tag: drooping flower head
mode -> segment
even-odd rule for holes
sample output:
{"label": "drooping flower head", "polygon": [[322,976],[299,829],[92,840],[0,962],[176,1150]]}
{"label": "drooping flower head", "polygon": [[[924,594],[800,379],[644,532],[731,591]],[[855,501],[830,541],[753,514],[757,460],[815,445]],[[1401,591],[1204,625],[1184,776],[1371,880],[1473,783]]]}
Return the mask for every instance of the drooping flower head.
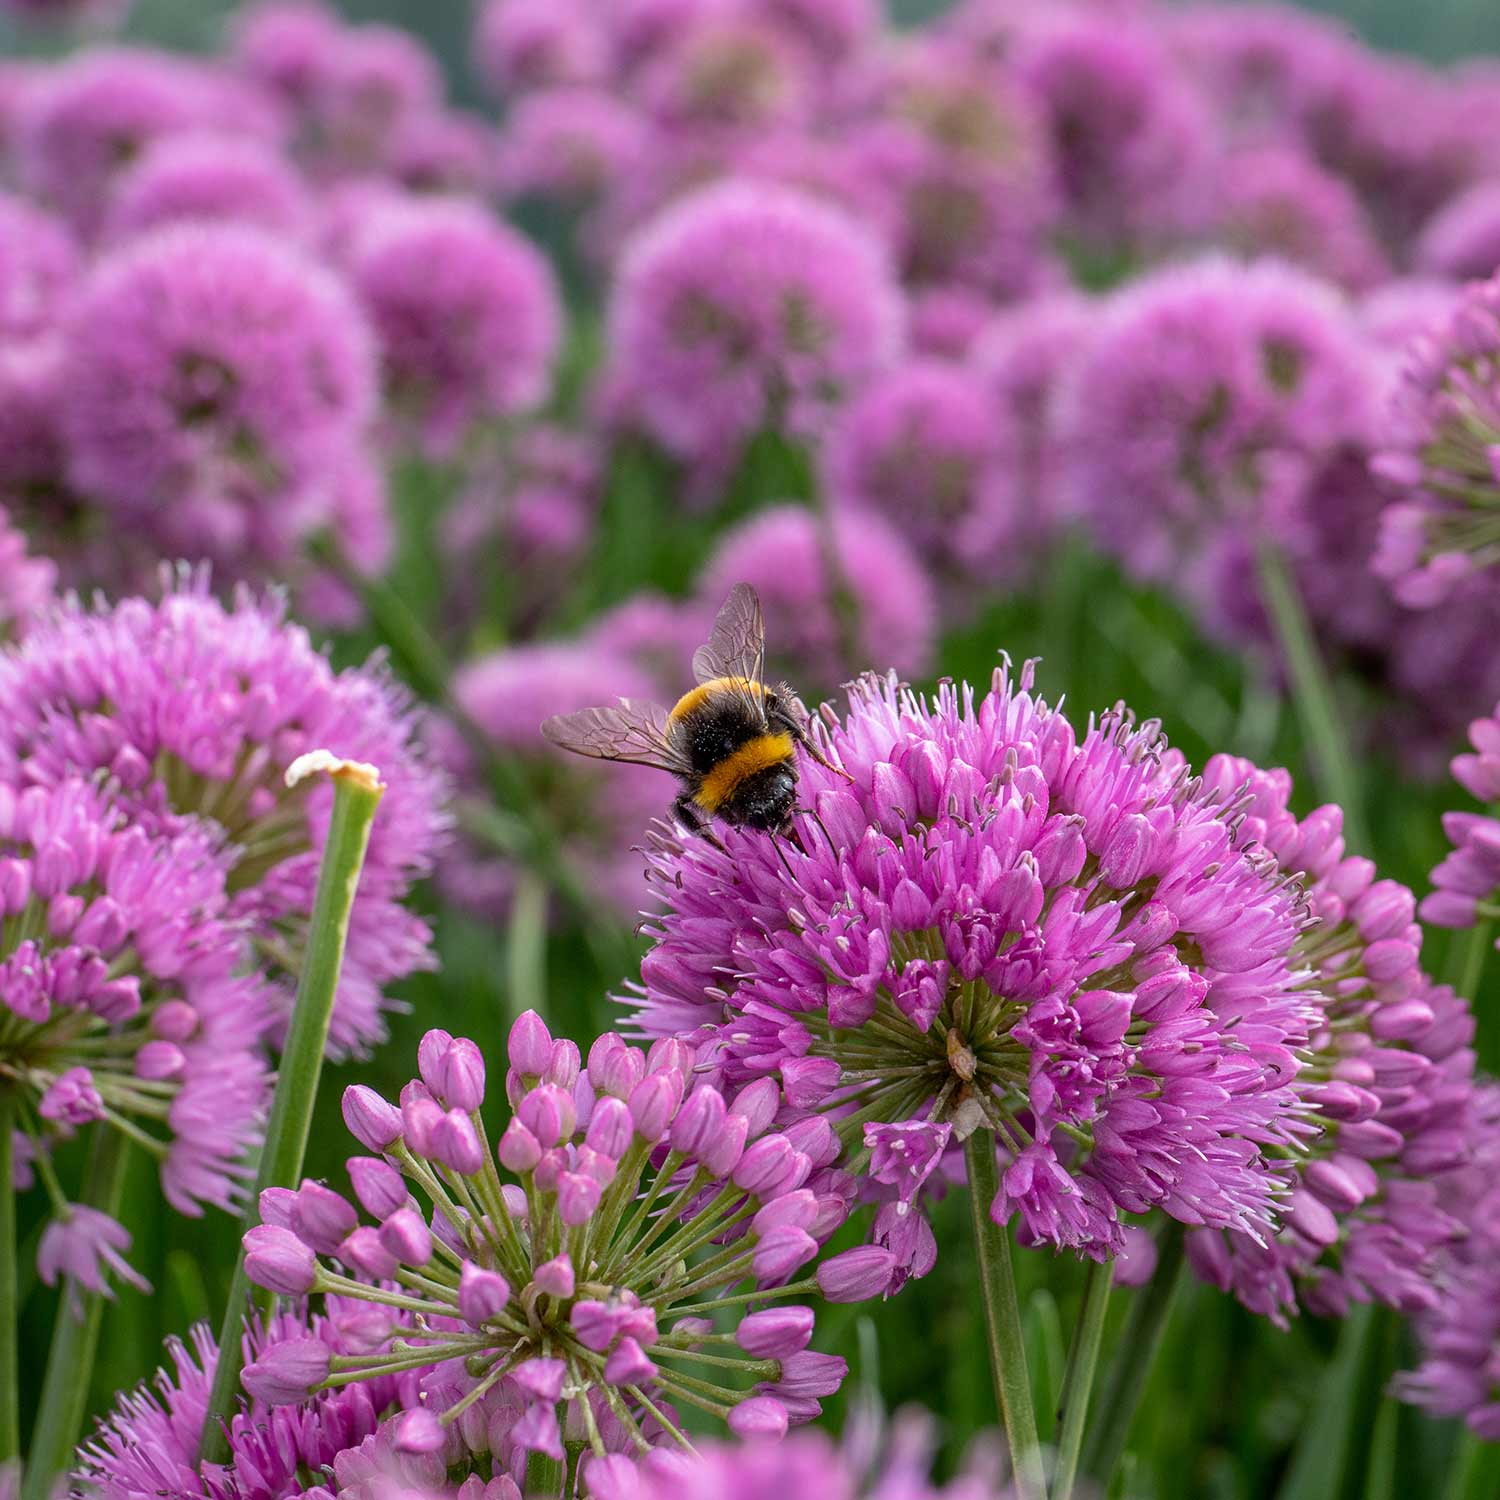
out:
{"label": "drooping flower head", "polygon": [[676,1408],[687,1404],[722,1419],[740,1436],[778,1435],[815,1415],[843,1378],[844,1361],[811,1351],[812,1309],[784,1301],[817,1291],[834,1300],[853,1301],[878,1293],[890,1255],[863,1246],[801,1275],[847,1212],[847,1179],[829,1168],[839,1144],[827,1121],[811,1119],[784,1132],[768,1130],[778,1094],[771,1081],[732,1100],[695,1076],[692,1051],[679,1041],[661,1041],[646,1054],[608,1033],[593,1043],[586,1060],[529,1011],[511,1029],[506,1089],[514,1115],[493,1147],[479,1113],[485,1090],[485,1060],[473,1041],[429,1031],[419,1049],[420,1078],[404,1088],[399,1109],[362,1085],[344,1093],[345,1122],[370,1154],[349,1159],[350,1184],[370,1223],[347,1199],[317,1182],[261,1195],[262,1225],[245,1236],[250,1279],[287,1295],[326,1294],[366,1303],[404,1325],[400,1349],[339,1357],[310,1339],[274,1347],[243,1371],[247,1391],[273,1404],[293,1403],[328,1385],[405,1371],[419,1394],[394,1432],[396,1447],[460,1461],[469,1452],[562,1457],[564,1436],[585,1446],[582,1479],[616,1454],[631,1458],[682,1438]]}
{"label": "drooping flower head", "polygon": [[831,691],[864,669],[893,670],[908,676],[921,676],[931,664],[938,621],[934,587],[910,545],[889,523],[875,515],[840,509],[823,516],[797,504],[768,507],[722,536],[698,583],[701,601],[722,600],[738,581],[755,586],[765,611],[769,671],[787,676],[794,686],[813,695]]}
{"label": "drooping flower head", "polygon": [[330,519],[332,470],[363,437],[376,397],[372,343],[359,309],[336,276],[263,231],[243,226],[193,223],[168,227],[133,241],[102,259],[70,308],[64,333],[63,424],[70,482],[125,526],[142,528],[167,556],[212,557],[237,577],[284,565],[303,540]]}
{"label": "drooping flower head", "polygon": [[202,576],[172,589],[156,604],[137,598],[89,609],[72,600],[28,630],[24,641],[0,657],[0,760],[7,783],[48,787],[101,770],[118,780],[123,805],[147,825],[173,831],[185,817],[201,816],[219,825],[234,859],[227,878],[235,910],[252,928],[257,969],[279,980],[278,1007],[287,1011],[304,950],[320,856],[331,807],[332,787],[305,782],[289,790],[283,774],[299,754],[316,749],[375,765],[389,788],[374,826],[353,916],[330,1042],[335,1053],[363,1051],[382,1037],[383,986],[429,963],[427,928],[401,904],[414,881],[427,873],[443,829],[442,782],[418,750],[418,724],[404,696],[380,670],[365,668],[337,673],[277,603],[241,593],[230,608],[217,602]]}
{"label": "drooping flower head", "polygon": [[1340,809],[1326,805],[1300,821],[1290,812],[1291,777],[1218,755],[1205,766],[1204,787],[1228,796],[1245,787],[1250,793],[1239,835],[1263,845],[1283,871],[1302,882],[1314,921],[1299,937],[1294,953],[1307,970],[1320,1015],[1310,1039],[1308,1064],[1298,1078],[1299,1097],[1322,1132],[1282,1167],[1288,1184],[1284,1227],[1274,1240],[1261,1243],[1234,1231],[1194,1230],[1188,1240],[1189,1261],[1201,1275],[1278,1322],[1299,1304],[1324,1315],[1343,1316],[1352,1302],[1377,1300],[1409,1313],[1432,1304],[1428,1275],[1436,1254],[1458,1229],[1442,1203],[1441,1182],[1462,1163],[1474,1068],[1473,1021],[1467,1002],[1423,975],[1419,966],[1421,937],[1412,893],[1395,881],[1378,879],[1372,861],[1345,854]]}
{"label": "drooping flower head", "polygon": [[474,422],[502,417],[537,404],[546,394],[561,335],[559,295],[549,263],[525,238],[473,204],[461,201],[413,201],[375,209],[355,235],[348,258],[351,280],[377,332],[388,393],[399,414],[414,423],[437,451],[447,451]]}
{"label": "drooping flower head", "polygon": [[827,403],[893,360],[903,331],[900,297],[879,244],[841,211],[789,189],[732,180],[691,195],[662,214],[631,243],[625,254],[609,310],[609,342],[615,375],[649,434],[675,454],[692,457],[735,449],[759,428],[786,424],[798,429],[817,423]]}
{"label": "drooping flower head", "polygon": [[0,335],[7,343],[46,333],[54,323],[66,295],[73,291],[79,274],[79,254],[72,236],[58,219],[25,200],[8,194],[0,194]]}
{"label": "drooping flower head", "polygon": [[1500,560],[1500,482],[1496,478],[1500,441],[1500,385],[1495,372],[1495,355],[1500,349],[1500,278],[1468,286],[1443,324],[1412,340],[1386,428],[1388,447],[1376,460],[1377,472],[1394,486],[1398,497],[1385,512],[1375,570],[1392,582],[1398,600],[1411,607],[1427,607],[1444,599],[1460,581]]}
{"label": "drooping flower head", "polygon": [[232,1208],[248,1173],[243,1157],[256,1135],[269,1081],[258,1047],[270,1016],[267,985],[245,974],[248,944],[225,887],[232,856],[208,827],[183,819],[176,831],[152,832],[132,819],[101,781],[67,773],[49,784],[25,787],[10,777],[0,795],[0,890],[6,918],[0,954],[0,1089],[8,1094],[54,1215],[37,1250],[40,1274],[49,1285],[63,1272],[96,1291],[105,1288],[108,1270],[138,1281],[121,1257],[131,1237],[108,1213],[69,1201],[50,1162],[51,1146],[81,1130],[121,1130],[155,1154],[166,1199],[176,1211],[197,1216],[205,1205]]}
{"label": "drooping flower head", "polygon": [[1206,797],[1156,728],[1113,711],[1078,737],[1065,717],[1033,696],[1030,667],[1015,678],[1000,669],[988,694],[947,685],[930,701],[876,677],[858,684],[843,722],[826,713],[826,749],[853,781],[805,763],[795,840],[777,842],[722,829],[722,848],[661,835],[649,853],[651,877],[666,911],[643,965],[637,1022],[648,1035],[691,1035],[729,1081],[778,1077],[792,1110],[826,1112],[851,1153],[849,1169],[890,1193],[875,1222],[875,1241],[896,1250],[901,1272],[930,1270],[936,1247],[912,1201],[951,1144],[978,1127],[994,1129],[1002,1156],[1002,1188],[989,1209],[998,1223],[1019,1219],[1028,1238],[1103,1258],[1122,1248],[1120,1214],[1159,1209],[1190,1224],[1268,1233],[1281,1187],[1266,1153],[1300,1139],[1295,1078],[1315,1015],[1295,970],[1293,947],[1307,917],[1298,892],[1264,855],[1236,840],[1237,804]]}

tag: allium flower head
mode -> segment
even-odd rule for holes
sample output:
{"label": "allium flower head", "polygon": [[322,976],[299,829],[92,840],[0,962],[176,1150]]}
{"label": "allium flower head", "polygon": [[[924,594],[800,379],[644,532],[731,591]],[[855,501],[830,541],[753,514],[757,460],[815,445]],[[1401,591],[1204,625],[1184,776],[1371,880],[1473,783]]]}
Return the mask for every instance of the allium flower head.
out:
{"label": "allium flower head", "polygon": [[1300,1100],[1322,1132],[1282,1168],[1288,1184],[1283,1229],[1274,1241],[1260,1243],[1234,1231],[1194,1230],[1187,1251],[1198,1273],[1278,1322],[1298,1303],[1325,1315],[1344,1316],[1351,1301],[1379,1300],[1408,1313],[1432,1304],[1427,1278],[1436,1252],[1457,1230],[1441,1201],[1439,1183],[1463,1161],[1465,1122],[1472,1092],[1474,1022],[1466,1002],[1422,974],[1415,897],[1395,881],[1378,879],[1372,862],[1345,854],[1341,812],[1330,804],[1299,821],[1288,809],[1291,777],[1218,755],[1205,766],[1204,787],[1228,797],[1244,787],[1250,793],[1239,835],[1256,841],[1302,884],[1315,922],[1300,935],[1294,954],[1307,969],[1321,1015],[1310,1039],[1310,1060],[1297,1081]]}
{"label": "allium flower head", "polygon": [[282,154],[257,139],[201,131],[165,136],[145,149],[138,160],[121,174],[113,188],[103,231],[105,240],[117,240],[168,224],[188,220],[232,221],[250,224],[291,239],[304,237],[312,221],[312,207],[298,174]]}
{"label": "allium flower head", "polygon": [[[1446,928],[1466,928],[1492,916],[1500,895],[1500,821],[1486,814],[1464,811],[1445,813],[1442,824],[1453,848],[1432,872],[1433,891],[1422,901],[1422,919]],[[1472,750],[1452,758],[1451,771],[1460,786],[1478,801],[1491,807],[1500,801],[1500,706],[1469,724],[1468,735]]]}
{"label": "allium flower head", "polygon": [[473,65],[483,85],[498,98],[507,98],[528,89],[601,82],[608,68],[606,7],[596,5],[593,0],[485,0],[478,10],[473,41]]}
{"label": "allium flower head", "polygon": [[258,968],[281,981],[280,1007],[287,1010],[302,957],[333,789],[325,782],[286,788],[283,773],[298,755],[317,748],[377,766],[388,788],[372,833],[355,907],[331,1035],[334,1052],[361,1051],[381,1038],[382,986],[428,963],[428,929],[400,904],[413,882],[427,872],[444,826],[441,781],[417,749],[417,722],[403,695],[381,671],[365,668],[336,673],[301,628],[285,621],[280,604],[241,593],[231,608],[216,602],[201,577],[171,590],[155,605],[137,597],[90,611],[72,600],[29,630],[23,643],[0,657],[0,763],[10,784],[49,787],[102,770],[118,780],[123,802],[141,821],[170,831],[195,814],[217,822],[234,857],[228,880],[236,912],[253,927]]}
{"label": "allium flower head", "polygon": [[391,133],[386,143],[382,165],[391,178],[404,189],[414,193],[486,196],[497,187],[500,164],[500,136],[484,119],[458,111],[433,109],[409,113]]}
{"label": "allium flower head", "polygon": [[880,0],[741,0],[741,8],[751,15],[775,24],[797,39],[825,64],[836,64],[850,60],[876,41],[883,18]]}
{"label": "allium flower head", "polygon": [[571,203],[587,203],[619,185],[624,177],[641,163],[648,137],[644,117],[631,104],[602,89],[573,87],[531,91],[517,100],[507,118],[500,172],[505,191],[515,194],[534,194]]}
{"label": "allium flower head", "polygon": [[1389,446],[1376,460],[1376,471],[1394,487],[1399,496],[1386,511],[1374,568],[1392,583],[1398,600],[1417,609],[1442,601],[1460,581],[1500,560],[1500,384],[1494,360],[1500,348],[1500,276],[1467,287],[1443,325],[1413,340],[1385,430]]}
{"label": "allium flower head", "polygon": [[1463,281],[1488,279],[1500,271],[1500,185],[1492,180],[1478,184],[1455,198],[1430,220],[1423,230],[1413,255],[1416,269],[1426,275]]}
{"label": "allium flower head", "polygon": [[333,59],[346,31],[336,12],[319,0],[258,0],[234,12],[229,30],[229,53],[231,62],[254,81],[298,110],[305,110],[333,69]]}
{"label": "allium flower head", "polygon": [[243,226],[191,224],[170,227],[133,241],[101,260],[71,306],[64,333],[63,425],[70,481],[126,525],[144,528],[166,554],[221,559],[232,574],[282,562],[328,518],[328,471],[362,435],[375,403],[375,364],[366,325],[344,287],[332,274],[263,231]]}
{"label": "allium flower head", "polygon": [[627,247],[609,310],[609,341],[618,382],[628,391],[646,429],[669,450],[687,457],[733,449],[761,427],[786,423],[798,428],[816,422],[827,402],[893,361],[902,335],[902,303],[881,247],[859,225],[840,211],[789,189],[733,180],[695,193],[663,213]]}
{"label": "allium flower head", "polygon": [[442,452],[452,446],[474,421],[504,416],[537,404],[546,394],[561,335],[559,294],[548,262],[528,240],[472,203],[434,200],[413,202],[374,211],[355,238],[349,254],[349,275],[377,331],[387,387],[399,410],[418,424],[429,442]]}
{"label": "allium flower head", "polygon": [[[247,954],[245,929],[234,917],[226,883],[232,857],[207,827],[184,819],[175,832],[148,832],[112,800],[110,788],[66,774],[50,784],[21,788],[12,777],[0,795],[0,895],[7,919],[0,953],[0,1088],[13,1097],[34,1155],[48,1154],[53,1143],[90,1127],[127,1131],[157,1156],[163,1191],[174,1210],[196,1216],[206,1204],[231,1208],[246,1172],[242,1158],[254,1138],[267,1093],[267,1073],[258,1046],[269,1017],[268,992],[261,980],[243,976]],[[49,1284],[63,1271],[96,1291],[105,1286],[106,1268],[129,1276],[121,1255],[131,1238],[108,1214],[60,1199],[55,1173],[44,1174],[55,1216],[39,1246],[39,1270]]]}
{"label": "allium flower head", "polygon": [[776,1102],[760,1090],[733,1101],[695,1076],[690,1048],[665,1040],[644,1054],[610,1033],[593,1042],[586,1060],[529,1011],[511,1028],[505,1088],[515,1113],[492,1145],[479,1112],[486,1088],[485,1059],[474,1042],[432,1030],[418,1049],[421,1077],[404,1088],[399,1108],[361,1085],[344,1093],[345,1121],[370,1154],[350,1158],[350,1182],[369,1223],[347,1199],[315,1182],[261,1196],[262,1225],[246,1235],[250,1278],[274,1290],[362,1300],[406,1327],[399,1349],[335,1356],[307,1342],[273,1348],[243,1371],[247,1391],[276,1405],[371,1376],[409,1372],[419,1410],[397,1423],[395,1445],[462,1463],[466,1454],[493,1452],[504,1469],[533,1450],[560,1459],[564,1437],[585,1445],[581,1479],[681,1437],[676,1406],[696,1406],[743,1435],[776,1435],[816,1415],[846,1373],[843,1360],[810,1351],[813,1311],[784,1301],[820,1291],[836,1300],[857,1301],[880,1290],[865,1249],[837,1256],[802,1274],[847,1213],[847,1180],[830,1167],[838,1142],[825,1121],[811,1120],[784,1133],[767,1129]]}
{"label": "allium flower head", "polygon": [[[13,522],[4,509],[0,507],[0,632],[11,636],[23,628],[25,623],[53,600],[57,579],[57,566],[50,559],[30,554],[26,536]],[[4,394],[4,377],[0,374],[0,400]]]}
{"label": "allium flower head", "polygon": [[72,292],[79,275],[79,257],[73,238],[58,219],[22,199],[0,192],[0,335],[7,343],[44,333],[52,326],[67,294]]}
{"label": "allium flower head", "polygon": [[933,360],[909,363],[873,381],[842,410],[824,445],[825,484],[834,503],[883,516],[911,542],[924,562],[948,576],[993,578],[1015,564],[1015,538],[1021,527],[1021,498],[1011,485],[1010,466],[1015,436],[1000,422],[982,377],[960,366]]}
{"label": "allium flower head", "polygon": [[871,513],[840,509],[823,516],[799,505],[770,506],[722,536],[699,581],[699,598],[705,601],[722,599],[738,581],[755,586],[765,610],[769,668],[809,694],[833,690],[856,674],[871,668],[919,677],[930,668],[938,625],[934,587],[910,545],[890,523]]}
{"label": "allium flower head", "polygon": [[995,1130],[1002,1157],[1001,1190],[989,1209],[997,1223],[1019,1220],[1026,1237],[1103,1258],[1122,1248],[1120,1215],[1158,1208],[1187,1223],[1267,1234],[1281,1187],[1267,1153],[1300,1139],[1295,1076],[1315,1015],[1295,967],[1294,945],[1307,917],[1299,893],[1262,853],[1236,840],[1237,804],[1206,797],[1151,724],[1110,712],[1079,737],[1064,717],[1033,696],[1030,667],[1014,678],[1000,669],[988,694],[947,685],[930,701],[874,676],[856,685],[843,723],[826,713],[826,749],[853,784],[813,764],[802,767],[802,807],[790,845],[726,829],[721,847],[659,835],[649,853],[650,875],[666,911],[643,965],[637,1022],[647,1034],[692,1036],[730,1084],[778,1077],[791,1110],[825,1112],[850,1153],[849,1169],[887,1194],[873,1236],[899,1257],[895,1280],[931,1269],[936,1249],[913,1202],[951,1144],[980,1126]]}

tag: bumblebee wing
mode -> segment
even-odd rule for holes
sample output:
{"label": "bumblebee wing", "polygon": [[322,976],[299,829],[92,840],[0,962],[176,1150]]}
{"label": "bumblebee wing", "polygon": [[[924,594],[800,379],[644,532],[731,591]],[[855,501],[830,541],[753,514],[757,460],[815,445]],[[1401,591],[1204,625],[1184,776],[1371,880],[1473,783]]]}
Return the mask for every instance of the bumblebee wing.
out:
{"label": "bumblebee wing", "polygon": [[621,698],[616,705],[590,708],[549,718],[541,726],[541,733],[552,744],[578,754],[597,759],[645,765],[680,775],[688,769],[685,760],[669,740],[667,712],[657,704]]}
{"label": "bumblebee wing", "polygon": [[721,677],[742,677],[754,682],[762,682],[764,669],[764,623],[758,594],[750,584],[740,583],[732,588],[717,616],[708,642],[695,653],[693,660],[694,675],[699,684]]}

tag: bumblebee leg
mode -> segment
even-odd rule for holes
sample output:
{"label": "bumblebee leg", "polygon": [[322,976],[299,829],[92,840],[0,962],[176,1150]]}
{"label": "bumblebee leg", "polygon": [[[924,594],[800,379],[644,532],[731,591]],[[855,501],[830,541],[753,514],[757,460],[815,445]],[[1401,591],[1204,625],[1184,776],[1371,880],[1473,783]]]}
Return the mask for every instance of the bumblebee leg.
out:
{"label": "bumblebee leg", "polygon": [[781,709],[774,709],[767,716],[774,726],[787,732],[796,744],[801,748],[817,763],[852,783],[854,778],[827,758],[800,722],[792,715]]}
{"label": "bumblebee leg", "polygon": [[704,839],[723,853],[725,847],[712,831],[711,822],[689,795],[685,793],[675,800],[672,806],[672,813],[677,822],[690,833]]}

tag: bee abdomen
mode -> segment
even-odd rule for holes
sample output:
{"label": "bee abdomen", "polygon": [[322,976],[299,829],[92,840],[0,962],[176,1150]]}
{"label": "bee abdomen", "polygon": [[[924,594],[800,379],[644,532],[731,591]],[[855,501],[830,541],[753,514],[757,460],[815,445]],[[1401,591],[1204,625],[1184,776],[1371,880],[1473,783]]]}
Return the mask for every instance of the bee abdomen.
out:
{"label": "bee abdomen", "polygon": [[772,768],[792,762],[795,751],[793,740],[787,732],[759,734],[743,743],[702,775],[693,800],[710,813],[717,812],[733,799],[737,791],[751,778]]}

